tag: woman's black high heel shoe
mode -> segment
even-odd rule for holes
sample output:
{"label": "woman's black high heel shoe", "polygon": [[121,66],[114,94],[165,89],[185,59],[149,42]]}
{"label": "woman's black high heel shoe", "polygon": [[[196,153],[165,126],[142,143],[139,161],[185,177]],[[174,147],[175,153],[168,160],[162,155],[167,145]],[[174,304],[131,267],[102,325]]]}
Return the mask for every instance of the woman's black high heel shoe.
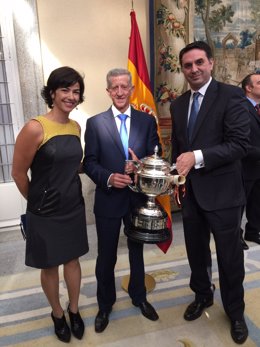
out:
{"label": "woman's black high heel shoe", "polygon": [[54,327],[55,333],[59,340],[63,342],[70,342],[71,336],[71,332],[69,327],[66,321],[66,319],[64,315],[60,318],[54,317],[53,312],[51,313],[51,317],[54,323]]}
{"label": "woman's black high heel shoe", "polygon": [[74,313],[70,311],[70,309],[69,305],[67,310],[69,315],[71,326],[71,330],[73,334],[77,339],[81,340],[83,336],[85,328],[84,323],[79,313],[80,312]]}

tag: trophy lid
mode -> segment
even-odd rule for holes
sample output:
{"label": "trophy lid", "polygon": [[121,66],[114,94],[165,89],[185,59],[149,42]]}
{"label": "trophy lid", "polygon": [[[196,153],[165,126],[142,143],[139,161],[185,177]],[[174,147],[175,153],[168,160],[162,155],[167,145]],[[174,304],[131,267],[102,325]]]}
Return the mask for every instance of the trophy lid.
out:
{"label": "trophy lid", "polygon": [[146,157],[141,160],[144,165],[148,165],[159,166],[170,166],[170,164],[159,156],[158,153],[158,146],[156,145],[154,149],[154,154],[150,156]]}
{"label": "trophy lid", "polygon": [[170,164],[159,156],[158,153],[158,146],[155,146],[154,153],[153,155],[146,157],[141,160],[142,163],[140,171],[144,174],[153,175],[159,176],[167,174],[171,171]]}

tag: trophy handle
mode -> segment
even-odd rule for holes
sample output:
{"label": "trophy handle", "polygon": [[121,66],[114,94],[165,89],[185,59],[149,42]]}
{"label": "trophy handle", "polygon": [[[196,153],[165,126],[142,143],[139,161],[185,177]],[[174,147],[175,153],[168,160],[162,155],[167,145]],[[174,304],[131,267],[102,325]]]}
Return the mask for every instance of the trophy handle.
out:
{"label": "trophy handle", "polygon": [[142,163],[135,160],[133,160],[128,159],[126,160],[125,161],[124,173],[126,174],[129,174],[136,173],[137,170],[141,167]]}
{"label": "trophy handle", "polygon": [[128,186],[133,192],[140,193],[141,192],[136,185],[133,185],[129,184]]}
{"label": "trophy handle", "polygon": [[[125,166],[124,170],[125,174],[129,175],[131,177],[133,182],[135,181],[135,176],[137,172],[141,165],[142,164],[135,160],[125,160]],[[128,187],[133,191],[137,193],[141,192],[140,191],[137,186],[136,183],[129,184]]]}
{"label": "trophy handle", "polygon": [[133,160],[133,163],[137,170],[138,169],[141,167],[142,163],[137,161]]}

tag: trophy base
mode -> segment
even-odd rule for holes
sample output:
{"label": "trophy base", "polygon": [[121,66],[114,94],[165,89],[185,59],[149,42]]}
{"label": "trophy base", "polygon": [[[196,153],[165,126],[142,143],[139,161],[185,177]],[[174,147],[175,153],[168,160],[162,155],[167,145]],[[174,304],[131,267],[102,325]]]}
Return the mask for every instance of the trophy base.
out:
{"label": "trophy base", "polygon": [[131,215],[131,221],[130,225],[125,228],[124,231],[127,237],[132,240],[137,242],[144,243],[155,244],[165,242],[171,238],[171,233],[167,226],[167,214],[160,206],[156,204],[152,201],[148,201],[147,205],[134,210]]}
{"label": "trophy base", "polygon": [[170,239],[171,238],[171,234],[169,230],[169,229],[166,228],[158,230],[151,230],[138,228],[132,225],[128,228],[124,228],[124,232],[127,237],[133,241],[142,243],[155,244],[164,242]]}

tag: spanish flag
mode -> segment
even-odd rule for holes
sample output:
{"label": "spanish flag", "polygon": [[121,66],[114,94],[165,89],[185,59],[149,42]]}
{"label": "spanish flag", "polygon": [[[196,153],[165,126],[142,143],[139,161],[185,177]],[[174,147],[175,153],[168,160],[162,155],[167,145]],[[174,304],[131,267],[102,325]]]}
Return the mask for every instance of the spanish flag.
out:
{"label": "spanish flag", "polygon": [[[133,107],[142,111],[150,114],[156,118],[159,134],[159,136],[161,139],[155,103],[151,90],[150,81],[147,67],[142,44],[138,26],[137,24],[135,12],[133,9],[130,14],[131,18],[131,29],[129,49],[128,58],[128,69],[131,73],[134,87],[135,85],[134,91],[131,98],[131,103]],[[160,196],[156,198],[160,204],[164,209],[168,215],[167,222],[167,227],[170,231],[172,236],[172,222],[171,215],[170,196]],[[158,247],[165,253],[166,253],[172,241],[172,237],[167,241],[162,243],[158,243]]]}

